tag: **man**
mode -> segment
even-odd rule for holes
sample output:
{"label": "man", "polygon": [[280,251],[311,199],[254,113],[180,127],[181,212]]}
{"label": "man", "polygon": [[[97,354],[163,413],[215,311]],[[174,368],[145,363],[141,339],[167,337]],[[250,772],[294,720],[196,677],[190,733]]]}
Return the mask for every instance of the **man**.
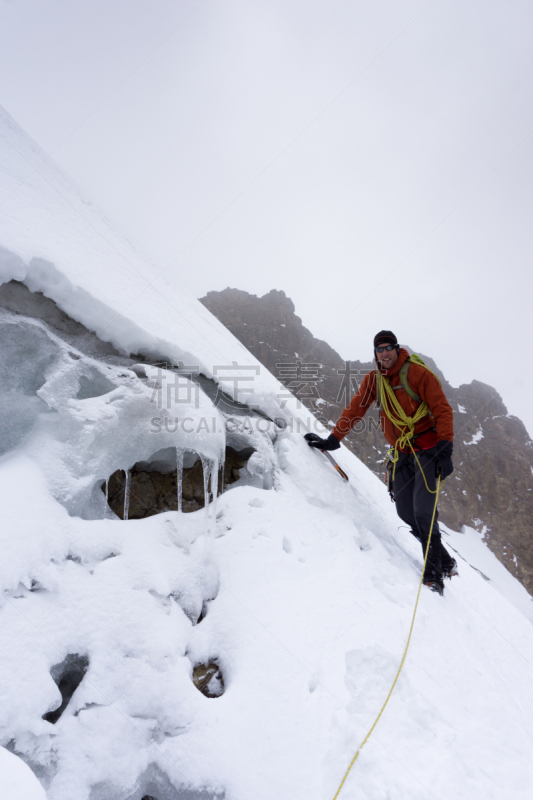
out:
{"label": "man", "polygon": [[[325,440],[313,434],[307,434],[308,445],[324,450],[334,450],[340,447],[340,441],[365,414],[373,402],[377,402],[380,412],[381,426],[386,439],[395,449],[397,460],[393,468],[393,495],[398,515],[410,527],[413,534],[421,543],[424,555],[431,529],[430,547],[423,579],[424,584],[442,595],[444,587],[443,579],[457,574],[456,562],[442,545],[436,510],[432,529],[431,526],[436,499],[437,477],[444,479],[452,473],[453,429],[453,413],[436,376],[425,366],[409,359],[408,351],[399,347],[396,336],[390,331],[382,331],[374,338],[374,351],[377,368],[365,376],[360,388],[340,417],[331,435]],[[401,369],[408,363],[407,377]]]}

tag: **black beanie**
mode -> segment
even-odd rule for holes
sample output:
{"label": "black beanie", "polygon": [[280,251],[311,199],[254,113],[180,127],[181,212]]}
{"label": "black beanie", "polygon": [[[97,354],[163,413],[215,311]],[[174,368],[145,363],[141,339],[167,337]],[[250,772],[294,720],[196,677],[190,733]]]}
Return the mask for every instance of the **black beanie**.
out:
{"label": "black beanie", "polygon": [[381,345],[386,344],[399,345],[396,336],[390,331],[382,330],[375,336],[374,341],[374,349]]}

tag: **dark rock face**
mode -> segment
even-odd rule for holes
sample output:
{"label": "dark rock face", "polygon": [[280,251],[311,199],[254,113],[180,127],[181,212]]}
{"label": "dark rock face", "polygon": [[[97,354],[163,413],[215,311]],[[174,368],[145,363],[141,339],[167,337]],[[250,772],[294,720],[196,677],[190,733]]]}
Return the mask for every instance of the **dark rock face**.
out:
{"label": "dark rock face", "polygon": [[[439,519],[456,530],[467,524],[483,533],[489,547],[529,592],[533,594],[533,445],[522,422],[509,414],[496,389],[477,381],[454,388],[448,383],[432,359],[420,354],[429,367],[441,378],[445,392],[454,411],[455,436],[454,447],[455,471],[443,487]],[[201,301],[256,357],[294,393],[311,412],[331,427],[356,391],[367,371],[374,367],[373,363],[356,361],[346,362],[327,344],[315,338],[294,312],[294,305],[284,293],[274,290],[260,298],[237,289],[227,289],[220,292],[209,292]],[[379,429],[377,412],[374,407],[343,441],[373,472],[383,475],[382,463],[388,447]],[[282,364],[296,364],[290,380],[285,379]],[[319,365],[313,380],[309,380],[310,370],[304,367],[312,363]]]}
{"label": "dark rock face", "polygon": [[193,669],[192,678],[193,676],[193,682],[197,689],[207,697],[212,698],[221,696],[224,692],[224,683],[222,673],[219,666],[216,661],[210,661],[206,664],[197,664]]}
{"label": "dark rock face", "polygon": [[[154,470],[147,471],[134,465],[130,472],[130,490],[128,519],[140,519],[167,511],[176,511],[178,507],[177,471],[165,472]],[[198,459],[191,468],[183,468],[182,499],[182,511],[193,512],[205,506],[203,463]],[[248,458],[227,446],[223,473],[219,474],[218,487],[218,494],[229,485],[236,482],[240,476],[240,469],[245,466]],[[124,471],[118,470],[109,477],[108,503],[113,512],[123,520],[124,516],[126,477]],[[105,495],[106,489],[105,482],[101,488]],[[207,489],[212,493],[211,484]]]}
{"label": "dark rock face", "polygon": [[[128,358],[125,353],[120,353],[109,343],[103,341],[93,332],[74,320],[59,308],[54,301],[49,299],[39,292],[32,292],[22,283],[13,280],[0,286],[0,306],[16,314],[23,314],[29,317],[44,321],[51,330],[61,338],[87,355],[115,364],[128,366],[143,358]],[[0,257],[5,250],[0,246]]]}
{"label": "dark rock face", "polygon": [[201,301],[247,348],[266,368],[275,375],[278,371],[275,364],[302,362],[312,362],[321,364],[323,368],[320,375],[321,384],[327,387],[328,395],[336,394],[335,388],[338,382],[337,370],[342,368],[344,363],[340,356],[326,343],[317,339],[303,326],[300,318],[296,315],[293,302],[281,291],[273,290],[261,298],[236,289],[227,289],[221,292],[209,292]]}
{"label": "dark rock face", "polygon": [[55,724],[62,715],[74,693],[83,679],[87,671],[89,664],[88,658],[85,655],[69,654],[64,661],[56,665],[52,669],[51,674],[58,687],[61,694],[62,700],[61,704],[55,709],[43,715],[43,719],[53,724]]}

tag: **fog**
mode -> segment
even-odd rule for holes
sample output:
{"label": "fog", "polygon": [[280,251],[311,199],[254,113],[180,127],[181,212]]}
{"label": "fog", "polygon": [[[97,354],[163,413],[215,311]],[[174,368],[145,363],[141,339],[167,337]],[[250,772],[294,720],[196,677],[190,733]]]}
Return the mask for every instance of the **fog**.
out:
{"label": "fog", "polygon": [[508,1],[358,2],[351,0],[182,0],[113,0],[85,3],[62,0],[1,2],[0,61],[3,77],[0,102],[112,219],[153,257],[155,286],[160,275],[198,296],[230,285],[260,295],[274,288],[287,292],[306,326],[348,358],[370,359],[373,334],[382,328],[393,329],[401,342],[434,358],[454,386],[476,378],[497,387],[511,413],[519,415],[533,435],[532,380],[529,356],[532,246],[532,9],[529,3]]}

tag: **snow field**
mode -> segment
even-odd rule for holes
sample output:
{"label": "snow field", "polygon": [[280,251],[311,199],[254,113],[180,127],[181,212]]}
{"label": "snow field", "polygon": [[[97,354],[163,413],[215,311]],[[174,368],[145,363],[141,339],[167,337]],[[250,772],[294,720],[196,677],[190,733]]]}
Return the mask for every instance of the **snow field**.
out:
{"label": "snow field", "polygon": [[[235,799],[306,796],[318,800],[332,796],[348,763],[382,706],[405,646],[421,568],[419,544],[401,529],[382,484],[344,448],[338,458],[352,481],[347,485],[320,454],[310,450],[301,436],[278,428],[277,438],[245,429],[236,419],[230,429],[256,447],[252,472],[272,473],[272,491],[239,482],[208,509],[189,514],[169,512],[141,520],[121,521],[108,510],[100,486],[110,472],[168,451],[195,450],[216,462],[222,452],[227,426],[185,437],[182,430],[149,436],[154,384],[144,366],[131,371],[90,359],[51,336],[45,325],[39,327],[38,348],[53,340],[37,394],[45,403],[15,449],[1,458],[2,564],[2,726],[4,744],[11,743],[43,780],[49,800],[85,799],[140,800],[154,768],[169,781],[157,800],[172,800],[174,786],[211,798],[218,792]],[[374,735],[363,751],[343,791],[349,797],[445,798],[451,789],[459,798],[468,786],[469,797],[498,798],[511,787],[515,798],[527,797],[532,780],[527,755],[532,732],[522,708],[532,708],[531,675],[532,641],[530,599],[472,531],[460,533],[447,532],[446,542],[459,552],[461,579],[454,579],[443,599],[424,590],[409,655],[397,688]],[[62,700],[50,671],[72,653],[88,657],[89,670],[55,726],[41,718]],[[191,680],[192,666],[215,658],[223,673],[225,692],[211,700],[198,693]],[[111,385],[95,384],[102,394],[76,399],[83,377],[103,371]],[[26,341],[36,324],[17,318],[17,341]],[[195,414],[217,414],[210,400],[201,392]],[[29,397],[31,388],[23,377],[21,387]]]}
{"label": "snow field", "polygon": [[[86,795],[90,786],[106,786],[107,796],[135,796],[131,779],[155,763],[176,785],[209,786],[236,797],[290,797],[302,791],[317,799],[331,794],[386,696],[403,651],[417,586],[421,558],[410,537],[398,538],[387,505],[380,514],[373,506],[372,490],[384,491],[377,480],[343,451],[341,465],[351,473],[352,485],[345,484],[319,454],[309,451],[302,438],[286,432],[275,446],[282,469],[276,492],[241,486],[220,497],[214,541],[203,510],[187,515],[170,512],[140,521],[84,520],[70,516],[49,494],[46,480],[26,454],[8,455],[2,461],[3,508],[12,510],[6,520],[2,585],[9,588],[3,611],[4,652],[2,685],[11,687],[2,705],[10,734],[33,767],[57,759],[57,772],[48,789],[50,799]],[[510,621],[532,639],[524,616],[491,587],[491,583],[464,561],[444,600],[424,590],[411,651],[394,695],[370,743],[364,748],[345,789],[348,797],[398,796],[445,797],[448,786],[459,795],[469,785],[471,796],[500,797],[502,787],[513,786],[514,797],[525,797],[530,778],[525,755],[532,736],[523,718],[518,741],[502,742],[501,732],[517,727],[517,686],[530,686],[529,649],[520,657],[506,638]],[[39,718],[60,700],[49,670],[70,652],[90,653],[90,670],[55,727]],[[216,656],[224,674],[225,694],[213,701],[203,697],[191,684],[191,665]],[[29,476],[40,526],[20,518],[19,487]],[[504,570],[478,539],[487,575]],[[532,691],[520,692],[520,703],[533,704]],[[192,625],[205,603],[208,611],[200,625]],[[513,681],[501,683],[501,676],[512,674]]]}

